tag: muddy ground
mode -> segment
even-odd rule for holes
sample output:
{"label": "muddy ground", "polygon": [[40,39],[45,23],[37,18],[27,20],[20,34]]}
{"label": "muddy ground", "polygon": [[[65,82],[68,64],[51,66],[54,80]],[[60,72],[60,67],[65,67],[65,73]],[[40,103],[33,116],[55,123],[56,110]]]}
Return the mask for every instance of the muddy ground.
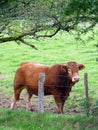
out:
{"label": "muddy ground", "polygon": [[[47,112],[55,113],[56,115],[57,111],[57,107],[52,96],[45,96],[44,99],[44,111],[49,111]],[[10,106],[12,101],[12,95],[2,95],[1,93],[0,98],[0,109],[3,108],[9,108],[10,110]],[[65,102],[64,113],[65,114],[83,114],[84,113],[82,109],[76,110],[75,108],[71,106],[71,108],[67,108],[69,107],[66,108],[66,103]],[[15,107],[15,109],[26,109],[26,94],[22,94],[21,97],[20,101],[18,102],[17,103]],[[32,103],[32,112],[37,112],[38,104],[38,97],[36,96],[32,96],[31,105]]]}

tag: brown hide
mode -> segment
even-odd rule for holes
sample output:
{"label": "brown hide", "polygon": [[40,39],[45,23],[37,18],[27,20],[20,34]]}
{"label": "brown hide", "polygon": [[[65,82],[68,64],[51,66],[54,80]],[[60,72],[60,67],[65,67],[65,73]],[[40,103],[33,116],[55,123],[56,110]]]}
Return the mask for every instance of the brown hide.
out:
{"label": "brown hide", "polygon": [[29,99],[31,98],[32,94],[38,94],[38,87],[39,73],[45,73],[46,78],[45,76],[44,91],[45,95],[53,95],[56,103],[58,107],[58,111],[59,113],[63,113],[63,109],[64,103],[68,96],[69,96],[69,92],[71,91],[71,87],[77,82],[79,81],[79,78],[78,71],[83,69],[85,68],[84,65],[80,64],[80,66],[78,63],[74,62],[69,62],[66,64],[56,64],[52,66],[43,65],[38,63],[28,62],[23,62],[23,64],[22,62],[16,72],[14,82],[14,95],[15,101],[19,100],[20,93],[25,87],[27,90],[29,95]]}

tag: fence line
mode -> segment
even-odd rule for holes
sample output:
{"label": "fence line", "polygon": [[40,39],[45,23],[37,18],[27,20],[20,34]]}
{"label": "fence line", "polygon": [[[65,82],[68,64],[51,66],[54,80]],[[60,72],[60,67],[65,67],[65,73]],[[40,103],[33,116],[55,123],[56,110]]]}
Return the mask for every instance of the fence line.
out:
{"label": "fence line", "polygon": [[[44,94],[44,81],[45,81],[45,74],[43,73],[39,75],[40,76],[40,81],[39,82],[42,82],[40,83],[41,84],[41,86],[39,84],[38,93],[40,93],[38,97],[38,101],[40,99],[40,102],[38,103],[38,106],[40,106],[41,108],[38,107],[38,111],[39,113],[43,113],[44,112],[44,105],[43,105],[43,96],[45,96],[43,95]],[[86,113],[88,117],[90,113],[89,93],[88,95],[89,91],[88,91],[88,74],[86,73],[84,74],[84,87],[85,87]],[[68,96],[61,96],[61,97],[68,97]],[[60,95],[54,95],[54,96],[60,96]],[[41,94],[42,96],[40,96]],[[56,87],[56,86],[55,86]],[[39,104],[40,103],[40,104]]]}
{"label": "fence line", "polygon": [[[69,77],[67,75],[59,74],[46,74],[45,77],[51,76],[49,77],[53,76],[52,77],[54,76],[55,77]],[[36,75],[40,75],[38,74],[33,74]]]}
{"label": "fence line", "polygon": [[[88,85],[88,74],[86,74],[88,73],[84,74],[84,78],[81,78],[80,83],[81,90],[79,90],[80,89],[76,87],[76,89],[74,89],[73,94],[75,91],[75,94],[78,89],[79,91],[80,92],[81,91],[82,96],[79,96],[77,92],[78,98],[76,98],[76,102],[78,99],[78,102],[84,101],[83,102],[85,101],[84,111],[85,110],[87,111],[85,111],[87,115],[89,115],[91,107],[94,107],[92,106],[94,105],[90,106],[92,102],[92,100],[93,98],[95,102],[93,103],[97,103],[98,102],[98,98],[97,97],[93,97],[93,95],[91,94],[96,93],[98,92],[98,89],[95,89],[98,87],[94,86],[96,88],[92,90],[91,86],[92,87],[89,83],[89,86]],[[46,75],[46,77],[50,76],[55,77],[59,77],[64,78],[65,76],[65,78],[69,76],[59,75]],[[65,86],[61,85],[54,85],[56,86],[52,85],[47,85],[47,87],[57,87],[61,88],[59,87],[63,88],[64,87],[65,89]],[[38,95],[38,101],[43,103],[43,109],[44,109],[44,100],[40,98],[39,97]],[[54,95],[58,97],[59,95],[60,94],[56,95]],[[27,85],[31,85],[32,83],[31,84],[27,84]],[[83,82],[84,80],[84,84],[83,86]],[[41,112],[42,114],[44,110]],[[96,105],[94,106],[98,106],[98,105]],[[41,109],[42,107],[42,106],[40,107]],[[44,87],[44,82],[43,85]],[[87,88],[89,87],[89,89]],[[83,94],[82,92],[83,90]],[[63,97],[62,95],[61,97]],[[79,104],[81,104],[80,102]],[[66,88],[67,90],[67,87]],[[44,99],[44,96],[43,97]],[[85,108],[86,106],[86,109]]]}
{"label": "fence line", "polygon": [[[44,78],[51,77],[58,77],[65,78],[63,77],[68,78],[66,77],[70,78],[68,76],[64,75],[59,75],[49,74],[44,76],[46,77]],[[53,86],[55,85],[45,85],[49,87],[51,86],[52,87],[65,87],[63,88],[67,87],[66,88],[70,86],[67,86],[68,83],[69,85],[70,81],[69,80],[66,82],[66,86],[61,85],[63,84],[59,85],[61,84],[57,85]],[[27,85],[28,86],[33,84],[31,83],[27,84],[20,84],[24,86],[25,85],[26,86]],[[84,79],[80,79],[80,81],[82,80]],[[19,84],[21,83],[17,83],[15,84]],[[39,75],[37,74],[36,74],[34,75]]]}

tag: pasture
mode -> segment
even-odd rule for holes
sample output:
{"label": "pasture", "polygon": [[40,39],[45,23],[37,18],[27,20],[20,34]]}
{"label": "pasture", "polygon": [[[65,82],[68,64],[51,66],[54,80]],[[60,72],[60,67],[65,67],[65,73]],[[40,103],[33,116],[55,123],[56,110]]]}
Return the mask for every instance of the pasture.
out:
{"label": "pasture", "polygon": [[[85,117],[84,115],[80,116],[78,115],[86,113],[85,112],[85,96],[84,81],[83,76],[84,78],[84,73],[88,73],[89,94],[91,106],[93,106],[98,105],[98,60],[97,62],[98,56],[98,49],[95,45],[97,44],[98,40],[98,30],[95,30],[95,35],[93,40],[91,31],[87,34],[83,36],[84,43],[82,43],[81,39],[80,41],[76,41],[73,36],[66,33],[61,32],[57,34],[57,35],[50,39],[49,38],[37,40],[33,40],[28,39],[31,43],[35,45],[39,50],[35,50],[25,45],[17,45],[17,43],[13,42],[2,44],[0,46],[0,108],[2,108],[0,111],[0,124],[0,130],[17,130],[15,129],[21,130],[28,129],[41,130],[42,128],[47,130],[51,128],[51,129],[55,130],[60,129],[65,130],[65,126],[70,130],[72,129],[81,128],[81,130],[85,128],[85,127],[93,129],[97,129],[98,127],[97,125],[93,126],[93,118],[89,117]],[[36,113],[26,112],[24,107],[25,103],[24,102],[25,98],[24,97],[26,93],[25,91],[23,92],[22,99],[23,99],[17,109],[23,109],[21,110],[12,111],[8,110],[8,109],[12,100],[13,90],[13,81],[15,72],[20,63],[25,61],[29,61],[38,62],[43,64],[50,65],[58,63],[65,63],[68,61],[76,61],[85,65],[87,67],[82,71],[80,71],[80,77],[81,79],[79,83],[78,83],[73,87],[69,97],[65,104],[64,110],[65,114],[69,114],[66,116],[54,114],[52,114],[56,112],[56,106],[52,97],[46,97],[45,100],[45,113],[44,115],[40,115]],[[32,103],[33,107],[37,108],[37,97],[32,98]],[[55,126],[54,125],[57,122],[62,122]],[[84,121],[84,126],[79,125],[81,125]],[[52,113],[47,113],[50,111]],[[73,117],[72,114],[74,114],[75,115]],[[52,121],[53,123],[52,126],[51,125]],[[23,120],[22,122],[21,124],[21,120]],[[12,121],[15,120],[15,122]],[[72,125],[69,124],[72,123]],[[34,126],[33,124],[34,121]]]}

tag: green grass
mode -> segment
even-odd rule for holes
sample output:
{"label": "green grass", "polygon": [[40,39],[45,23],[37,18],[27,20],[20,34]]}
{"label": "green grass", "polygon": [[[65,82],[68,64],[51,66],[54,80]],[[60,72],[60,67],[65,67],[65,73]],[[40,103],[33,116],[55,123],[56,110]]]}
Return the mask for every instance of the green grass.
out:
{"label": "green grass", "polygon": [[97,130],[98,128],[98,124],[95,124],[94,121],[95,121],[93,117],[88,117],[84,115],[80,116],[81,115],[73,116],[75,115],[71,116],[67,115],[66,116],[62,115],[57,115],[49,113],[39,114],[34,113],[21,110],[17,110],[13,111],[5,109],[1,110],[0,111],[0,130],[77,130],[75,129],[80,130]]}

